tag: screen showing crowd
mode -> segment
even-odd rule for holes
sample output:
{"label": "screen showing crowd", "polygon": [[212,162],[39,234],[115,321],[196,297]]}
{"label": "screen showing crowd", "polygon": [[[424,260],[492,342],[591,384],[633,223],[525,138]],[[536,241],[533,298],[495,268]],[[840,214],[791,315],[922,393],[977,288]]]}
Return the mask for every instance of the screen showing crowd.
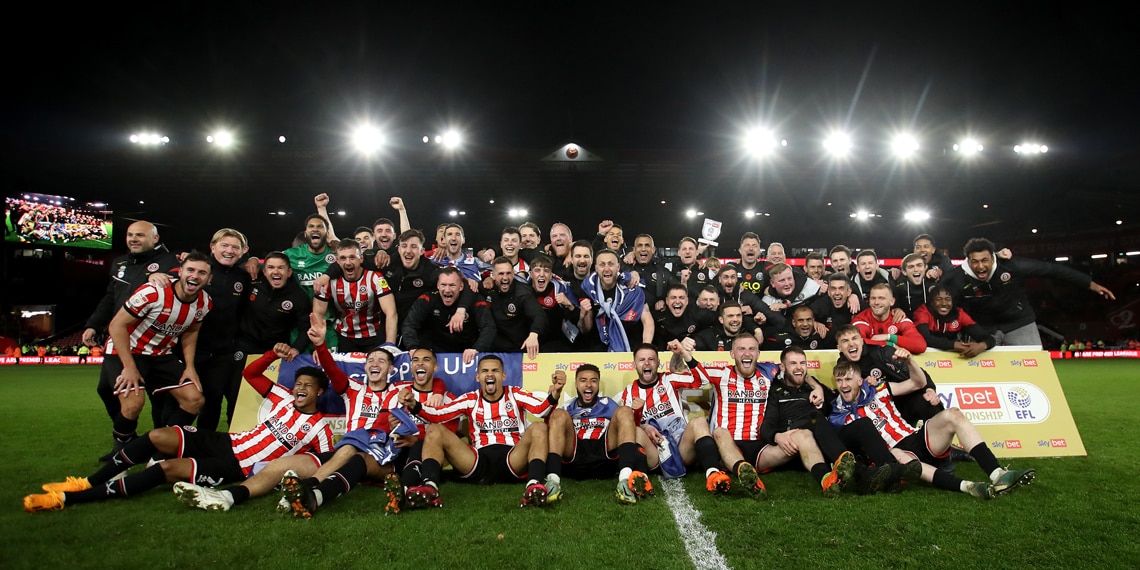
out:
{"label": "screen showing crowd", "polygon": [[69,197],[27,193],[16,197],[5,198],[4,241],[36,245],[54,245],[103,249],[110,249],[112,244],[112,213],[107,205],[102,203],[79,204],[74,198]]}

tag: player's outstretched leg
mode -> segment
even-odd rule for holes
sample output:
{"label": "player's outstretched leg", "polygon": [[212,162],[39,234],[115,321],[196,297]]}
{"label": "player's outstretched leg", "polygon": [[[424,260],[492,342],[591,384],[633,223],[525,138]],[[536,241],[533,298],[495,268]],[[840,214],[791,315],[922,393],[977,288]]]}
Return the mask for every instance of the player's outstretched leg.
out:
{"label": "player's outstretched leg", "polygon": [[311,518],[317,509],[318,503],[313,489],[302,481],[295,471],[290,470],[285,472],[280,485],[284,492],[284,498],[288,503],[295,518]]}
{"label": "player's outstretched leg", "polygon": [[385,514],[398,514],[400,511],[400,506],[404,498],[404,490],[399,476],[394,473],[388,473],[385,477],[384,488],[386,495]]}
{"label": "player's outstretched leg", "polygon": [[187,482],[176,482],[173,487],[173,491],[179,501],[188,506],[210,511],[228,511],[234,506],[234,500],[230,492],[197,485]]}
{"label": "player's outstretched leg", "polygon": [[749,462],[741,460],[736,467],[736,471],[738,480],[746,491],[752,495],[755,499],[767,499],[766,489],[755,468]]}

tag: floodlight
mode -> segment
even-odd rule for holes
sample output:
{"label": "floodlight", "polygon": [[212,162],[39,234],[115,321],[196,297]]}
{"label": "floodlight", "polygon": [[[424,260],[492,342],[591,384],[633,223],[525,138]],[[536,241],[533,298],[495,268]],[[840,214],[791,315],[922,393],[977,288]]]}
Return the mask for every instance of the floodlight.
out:
{"label": "floodlight", "polygon": [[891,147],[894,154],[901,158],[907,158],[915,154],[919,148],[919,144],[916,138],[907,134],[899,134],[891,141]]}
{"label": "floodlight", "polygon": [[983,145],[975,140],[969,138],[953,145],[953,150],[964,155],[974,155],[983,151]]}
{"label": "floodlight", "polygon": [[354,131],[352,139],[354,144],[361,152],[368,153],[372,153],[378,150],[384,144],[385,139],[382,133],[372,125],[362,125]]}
{"label": "floodlight", "polygon": [[769,154],[780,146],[787,146],[787,140],[780,141],[770,130],[757,128],[747,132],[744,139],[744,148],[751,154],[758,157],[765,156]]}
{"label": "floodlight", "polygon": [[823,143],[824,148],[831,154],[837,157],[841,157],[845,156],[849,153],[853,146],[850,136],[841,132],[835,132],[828,136]]}
{"label": "floodlight", "polygon": [[454,149],[461,145],[462,141],[461,135],[456,130],[449,130],[442,135],[442,144],[449,149]]}
{"label": "floodlight", "polygon": [[918,222],[925,221],[929,220],[930,216],[929,212],[921,210],[912,210],[905,213],[904,218],[905,220],[913,222]]}

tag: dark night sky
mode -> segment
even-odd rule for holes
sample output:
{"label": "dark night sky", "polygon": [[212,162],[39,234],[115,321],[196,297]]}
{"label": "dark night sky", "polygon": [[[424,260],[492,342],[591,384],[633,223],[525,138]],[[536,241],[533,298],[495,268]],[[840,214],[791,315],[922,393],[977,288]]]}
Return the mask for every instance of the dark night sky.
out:
{"label": "dark night sky", "polygon": [[744,124],[759,120],[776,125],[789,140],[806,146],[831,125],[845,125],[865,139],[885,139],[889,129],[907,127],[946,138],[971,129],[993,146],[1036,137],[1063,155],[1111,156],[1138,147],[1140,87],[1134,12],[1068,5],[1063,10],[1040,3],[940,3],[934,9],[918,3],[754,3],[498,3],[422,4],[409,8],[382,2],[170,2],[124,6],[102,3],[69,8],[42,2],[13,24],[26,32],[3,37],[8,56],[0,140],[5,148],[22,150],[122,146],[128,132],[157,128],[181,144],[196,144],[215,125],[234,125],[245,144],[267,145],[281,133],[301,147],[340,144],[353,121],[367,116],[383,124],[392,138],[410,144],[450,123],[461,126],[471,144],[550,151],[571,140],[590,148],[706,150],[731,147]]}

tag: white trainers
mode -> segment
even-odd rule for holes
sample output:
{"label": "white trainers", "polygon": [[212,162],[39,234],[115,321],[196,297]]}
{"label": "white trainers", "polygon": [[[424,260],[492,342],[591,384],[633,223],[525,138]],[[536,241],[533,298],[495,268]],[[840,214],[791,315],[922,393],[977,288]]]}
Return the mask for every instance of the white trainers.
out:
{"label": "white trainers", "polygon": [[176,482],[173,489],[179,501],[188,506],[194,507],[209,511],[228,511],[233,505],[232,495],[226,492],[185,482]]}

